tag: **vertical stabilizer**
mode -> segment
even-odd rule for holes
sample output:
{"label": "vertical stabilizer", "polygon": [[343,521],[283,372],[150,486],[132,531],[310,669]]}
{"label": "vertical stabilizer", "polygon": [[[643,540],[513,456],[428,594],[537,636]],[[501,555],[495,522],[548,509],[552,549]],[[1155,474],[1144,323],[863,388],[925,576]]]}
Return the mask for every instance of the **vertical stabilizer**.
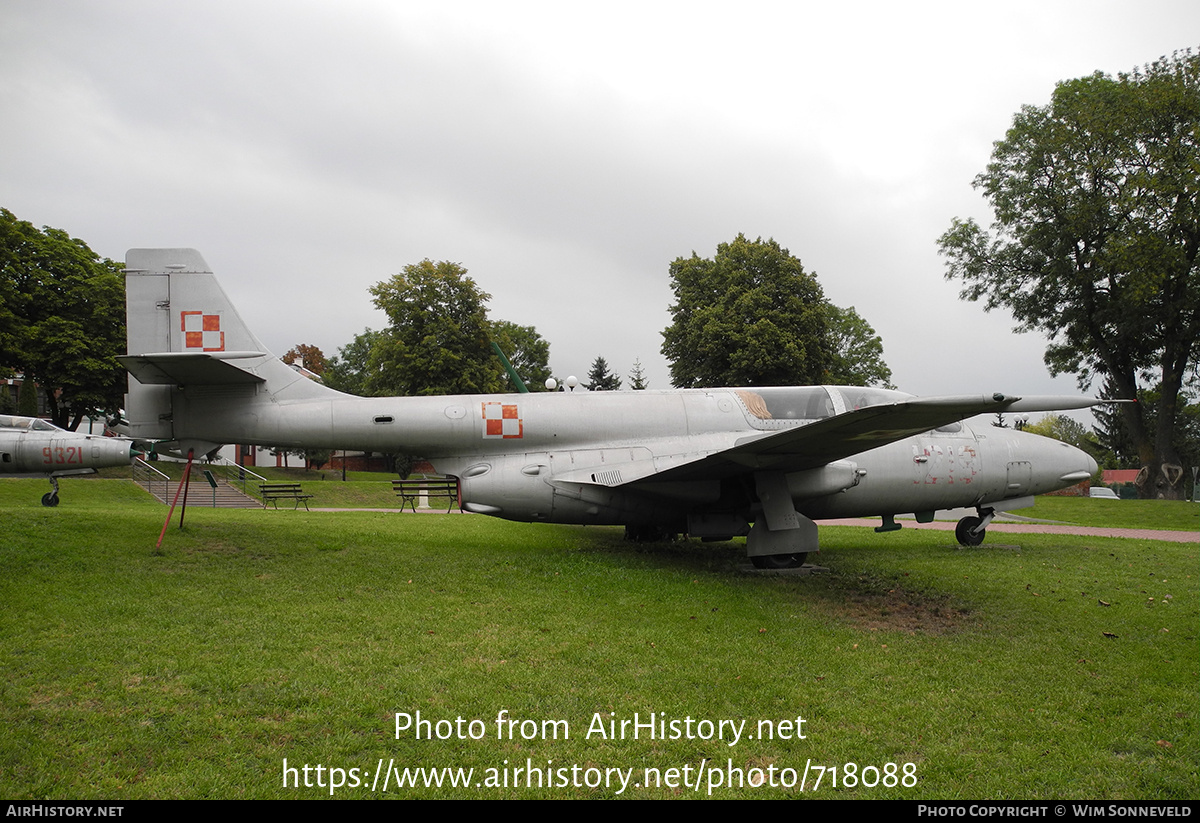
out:
{"label": "vertical stabilizer", "polygon": [[246,325],[199,252],[193,249],[130,249],[126,257],[127,337],[128,355],[122,359],[132,374],[126,399],[126,413],[134,438],[182,442],[191,436],[205,416],[204,399],[218,393],[232,403],[232,410],[267,399],[301,399],[330,391],[306,379],[271,355]]}
{"label": "vertical stabilizer", "polygon": [[126,274],[129,354],[180,352],[194,353],[267,352],[245,324],[199,252],[193,249],[130,249],[126,257]]}

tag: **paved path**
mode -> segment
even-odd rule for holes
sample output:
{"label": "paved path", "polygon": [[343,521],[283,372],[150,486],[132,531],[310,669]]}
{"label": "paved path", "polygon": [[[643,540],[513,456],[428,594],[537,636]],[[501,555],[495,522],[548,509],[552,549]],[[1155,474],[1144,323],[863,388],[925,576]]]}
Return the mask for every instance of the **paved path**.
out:
{"label": "paved path", "polygon": [[[1063,524],[1033,523],[1016,523],[995,521],[986,528],[990,532],[1038,533],[1129,538],[1186,543],[1200,543],[1200,533],[1187,531],[1139,529],[1123,529],[1086,527]],[[905,529],[954,531],[956,523],[943,521],[920,523],[902,520]],[[877,526],[881,523],[876,519],[848,518],[818,521],[818,525]]]}

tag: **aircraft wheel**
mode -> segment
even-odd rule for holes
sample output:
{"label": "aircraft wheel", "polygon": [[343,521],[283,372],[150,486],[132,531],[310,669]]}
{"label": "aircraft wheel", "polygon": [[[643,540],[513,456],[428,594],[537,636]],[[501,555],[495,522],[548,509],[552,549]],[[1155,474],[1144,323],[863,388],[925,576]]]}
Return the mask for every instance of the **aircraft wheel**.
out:
{"label": "aircraft wheel", "polygon": [[42,496],[41,501],[42,505],[46,507],[54,507],[58,505],[59,501],[57,493],[53,492],[48,492]]}
{"label": "aircraft wheel", "polygon": [[808,553],[794,553],[792,554],[758,555],[749,557],[752,563],[757,569],[788,569],[801,567],[807,559]]}
{"label": "aircraft wheel", "polygon": [[986,530],[982,530],[976,533],[972,532],[983,522],[981,518],[973,516],[968,516],[963,518],[957,523],[955,531],[956,537],[959,543],[964,546],[977,546],[982,543],[986,535]]}

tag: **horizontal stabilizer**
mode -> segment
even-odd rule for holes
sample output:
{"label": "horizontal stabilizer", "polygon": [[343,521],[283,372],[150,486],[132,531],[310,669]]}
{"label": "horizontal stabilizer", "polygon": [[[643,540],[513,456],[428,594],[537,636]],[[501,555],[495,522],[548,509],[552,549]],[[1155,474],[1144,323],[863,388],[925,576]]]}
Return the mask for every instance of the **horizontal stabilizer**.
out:
{"label": "horizontal stabilizer", "polygon": [[250,384],[265,382],[264,378],[238,367],[226,361],[234,359],[265,357],[263,352],[225,352],[215,353],[193,352],[162,352],[146,354],[121,356],[117,358],[140,383],[150,385],[180,385],[184,386],[209,385]]}

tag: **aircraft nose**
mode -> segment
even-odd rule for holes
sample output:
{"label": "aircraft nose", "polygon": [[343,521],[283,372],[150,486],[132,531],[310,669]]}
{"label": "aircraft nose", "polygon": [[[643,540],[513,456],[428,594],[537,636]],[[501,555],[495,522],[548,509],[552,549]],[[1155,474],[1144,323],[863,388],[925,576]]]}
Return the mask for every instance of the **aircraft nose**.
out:
{"label": "aircraft nose", "polygon": [[1072,467],[1069,471],[1062,474],[1059,479],[1065,484],[1078,483],[1091,477],[1098,471],[1098,464],[1091,456],[1079,448],[1063,444],[1067,453],[1064,463]]}
{"label": "aircraft nose", "polygon": [[1080,452],[1085,458],[1087,462],[1086,464],[1090,475],[1095,475],[1099,468],[1097,461],[1092,456],[1085,453],[1080,450]]}

